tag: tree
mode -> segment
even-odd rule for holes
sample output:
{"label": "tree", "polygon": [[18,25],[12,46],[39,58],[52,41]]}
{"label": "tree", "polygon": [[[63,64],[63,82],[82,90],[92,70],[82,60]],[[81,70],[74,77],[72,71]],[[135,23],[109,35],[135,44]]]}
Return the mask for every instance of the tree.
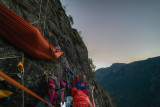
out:
{"label": "tree", "polygon": [[90,66],[92,70],[92,72],[95,72],[96,67],[93,63],[93,62],[92,58],[89,58],[88,60],[90,64]]}
{"label": "tree", "polygon": [[63,10],[64,8],[65,12],[69,11],[67,10],[68,4],[67,5],[63,5]]}
{"label": "tree", "polygon": [[69,15],[68,18],[71,25],[75,24],[74,23],[73,19],[71,15]]}

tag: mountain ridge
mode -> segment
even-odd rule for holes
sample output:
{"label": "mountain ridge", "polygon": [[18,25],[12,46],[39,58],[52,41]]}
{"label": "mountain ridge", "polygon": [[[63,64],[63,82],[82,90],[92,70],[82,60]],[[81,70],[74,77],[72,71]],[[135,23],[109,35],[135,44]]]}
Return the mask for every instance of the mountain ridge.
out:
{"label": "mountain ridge", "polygon": [[[99,83],[105,87],[107,91],[108,91],[114,94],[118,100],[121,106],[122,107],[129,107],[127,106],[134,107],[149,107],[153,106],[154,107],[158,107],[160,106],[158,102],[160,101],[160,84],[159,86],[160,78],[160,58],[158,55],[157,57],[149,58],[148,59],[134,62],[132,62],[123,66],[117,67],[119,66],[112,66],[105,69],[101,69],[96,71],[96,75]],[[110,72],[105,73],[109,68],[113,68],[110,71]],[[101,78],[99,78],[101,74],[102,75],[104,76]],[[128,103],[123,103],[126,102]]]}

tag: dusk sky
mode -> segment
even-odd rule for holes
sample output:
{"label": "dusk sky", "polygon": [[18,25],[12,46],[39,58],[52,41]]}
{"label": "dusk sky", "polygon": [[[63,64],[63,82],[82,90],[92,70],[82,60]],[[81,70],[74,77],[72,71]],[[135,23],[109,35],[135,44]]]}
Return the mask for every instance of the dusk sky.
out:
{"label": "dusk sky", "polygon": [[119,62],[120,63],[128,63],[139,60],[143,60],[151,57],[160,56],[160,0],[61,0],[62,5],[69,5],[66,7],[67,11],[67,15],[71,15],[73,17],[74,23],[73,27],[82,32],[81,36],[82,36],[85,43],[87,47],[89,53],[89,57],[92,58],[97,68],[106,67],[110,66],[113,63]]}

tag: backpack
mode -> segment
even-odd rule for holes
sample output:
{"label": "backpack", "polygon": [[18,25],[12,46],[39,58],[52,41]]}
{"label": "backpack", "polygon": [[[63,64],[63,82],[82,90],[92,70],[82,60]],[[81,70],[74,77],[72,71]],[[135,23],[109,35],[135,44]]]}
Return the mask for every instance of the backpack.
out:
{"label": "backpack", "polygon": [[73,97],[72,96],[68,96],[66,97],[65,98],[65,107],[71,107],[72,105]]}
{"label": "backpack", "polygon": [[61,95],[61,102],[64,102],[64,94],[66,86],[66,82],[63,82],[63,81],[59,79],[60,83]]}
{"label": "backpack", "polygon": [[66,83],[62,81],[55,76],[50,76],[48,81],[49,89],[48,87],[49,98],[52,104],[53,105],[57,107],[60,107],[60,103],[63,102],[64,102],[64,94]]}

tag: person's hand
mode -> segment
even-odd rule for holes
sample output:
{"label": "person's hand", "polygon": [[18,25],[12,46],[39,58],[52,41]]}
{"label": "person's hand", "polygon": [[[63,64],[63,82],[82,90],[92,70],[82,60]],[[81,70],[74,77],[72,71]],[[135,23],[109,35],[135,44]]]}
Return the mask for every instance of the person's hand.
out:
{"label": "person's hand", "polygon": [[4,81],[5,80],[1,77],[0,76],[0,81]]}
{"label": "person's hand", "polygon": [[45,71],[44,74],[46,76],[49,74]]}
{"label": "person's hand", "polygon": [[89,87],[91,85],[87,84],[86,83],[86,87]]}

